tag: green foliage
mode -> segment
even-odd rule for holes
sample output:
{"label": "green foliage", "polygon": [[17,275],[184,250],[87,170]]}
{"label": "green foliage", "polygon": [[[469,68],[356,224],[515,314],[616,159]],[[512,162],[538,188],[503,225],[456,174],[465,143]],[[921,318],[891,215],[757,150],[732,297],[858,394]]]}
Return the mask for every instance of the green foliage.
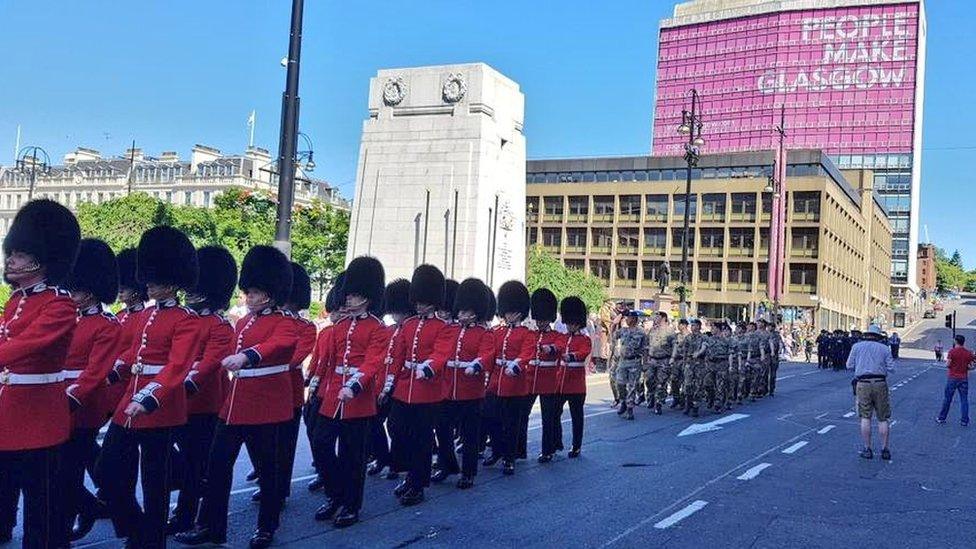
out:
{"label": "green foliage", "polygon": [[82,234],[87,237],[96,237],[104,240],[117,252],[123,249],[136,246],[142,233],[154,226],[172,224],[172,211],[169,205],[142,192],[136,192],[124,197],[97,204],[91,203],[83,203],[79,206],[77,214]]}
{"label": "green foliage", "polygon": [[956,291],[960,290],[971,291],[976,291],[976,270],[968,272],[964,270],[961,254],[957,249],[949,259],[944,250],[937,247],[935,260],[936,276],[936,288],[938,292]]}
{"label": "green foliage", "polygon": [[6,304],[10,297],[12,293],[12,289],[9,285],[4,283],[5,284],[0,284],[0,313],[2,313],[4,309]]}
{"label": "green foliage", "polygon": [[964,266],[962,261],[961,254],[959,250],[955,250],[949,262],[952,265],[961,268]]}
{"label": "green foliage", "polygon": [[527,287],[531,293],[540,288],[548,288],[561,300],[565,297],[575,295],[579,297],[584,301],[591,312],[598,311],[606,298],[605,289],[602,282],[595,277],[581,270],[566,268],[559,259],[545,252],[539,245],[529,251],[527,266]]}

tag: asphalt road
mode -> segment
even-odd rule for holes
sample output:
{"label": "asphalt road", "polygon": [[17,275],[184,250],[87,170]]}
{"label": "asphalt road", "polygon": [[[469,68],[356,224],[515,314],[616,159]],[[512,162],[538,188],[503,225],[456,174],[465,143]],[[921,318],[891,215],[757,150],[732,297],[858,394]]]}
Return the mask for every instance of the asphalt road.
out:
{"label": "asphalt road", "polygon": [[[862,460],[856,454],[859,442],[848,373],[817,370],[813,364],[784,363],[776,396],[734,409],[732,413],[692,419],[672,410],[655,417],[642,408],[633,422],[620,419],[607,405],[609,391],[602,376],[590,378],[583,457],[572,461],[561,455],[552,463],[519,462],[516,475],[505,478],[497,467],[479,472],[474,490],[460,492],[450,482],[429,489],[427,502],[412,508],[400,508],[391,492],[395,482],[368,477],[362,523],[340,532],[311,518],[325,496],[306,492],[309,452],[303,437],[293,490],[275,540],[283,547],[332,547],[756,547],[973,547],[976,539],[976,470],[972,459],[976,446],[973,430],[959,426],[957,406],[944,426],[933,422],[941,402],[945,368],[933,362],[929,344],[934,337],[944,337],[941,318],[921,324],[906,337],[905,349],[890,380],[893,391],[892,462]],[[250,466],[241,455],[231,505],[230,547],[245,547],[255,524],[257,506],[248,500],[253,487],[242,480]],[[116,547],[108,521],[103,521],[78,547]],[[965,322],[976,338],[976,302],[960,305],[960,326]],[[537,410],[530,426],[530,455],[538,450],[540,432]]]}

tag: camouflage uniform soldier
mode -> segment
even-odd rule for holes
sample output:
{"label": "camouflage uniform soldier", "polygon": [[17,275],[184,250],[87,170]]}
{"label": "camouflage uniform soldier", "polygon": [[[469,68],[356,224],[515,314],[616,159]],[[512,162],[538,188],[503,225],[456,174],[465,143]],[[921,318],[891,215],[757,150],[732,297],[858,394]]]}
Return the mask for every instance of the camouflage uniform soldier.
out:
{"label": "camouflage uniform soldier", "polygon": [[654,326],[650,332],[649,351],[650,357],[649,362],[648,375],[653,375],[654,382],[653,403],[654,413],[658,415],[662,414],[662,406],[667,396],[669,383],[673,383],[672,388],[675,403],[678,399],[680,376],[679,367],[671,360],[676,339],[676,335],[669,325],[667,312],[658,312],[654,317]]}
{"label": "camouflage uniform soldier", "polygon": [[637,326],[637,320],[640,315],[639,311],[629,311],[625,320],[626,324],[615,332],[613,343],[612,359],[616,364],[616,378],[618,385],[618,393],[623,402],[618,413],[628,419],[634,419],[633,409],[635,405],[636,392],[647,351],[648,338],[643,329]]}
{"label": "camouflage uniform soldier", "polygon": [[771,353],[769,359],[767,386],[769,396],[773,396],[776,385],[776,378],[778,374],[779,360],[783,345],[782,338],[774,323],[770,323],[768,327],[770,342],[770,349]]}
{"label": "camouflage uniform soldier", "polygon": [[756,396],[759,392],[759,386],[763,368],[763,364],[766,360],[766,346],[763,338],[758,331],[756,323],[750,322],[748,325],[748,331],[746,335],[747,345],[747,353],[746,360],[749,371],[749,374],[746,388],[752,401],[756,401]]}
{"label": "camouflage uniform soldier", "polygon": [[747,360],[749,342],[747,333],[748,329],[747,324],[743,322],[739,324],[739,329],[734,338],[735,342],[735,350],[733,366],[733,376],[735,388],[731,398],[741,405],[744,398],[748,397],[749,385],[749,368]]}
{"label": "camouflage uniform soldier", "polygon": [[706,360],[705,371],[702,383],[699,387],[698,402],[711,390],[712,394],[713,410],[719,414],[725,409],[727,401],[727,389],[729,372],[732,362],[732,354],[733,350],[729,327],[724,324],[720,324],[715,327],[715,334],[706,340],[704,354]]}
{"label": "camouflage uniform soldier", "polygon": [[608,357],[609,364],[607,369],[609,381],[614,401],[614,406],[617,406],[622,400],[622,395],[618,394],[618,385],[616,379],[617,362],[613,360],[612,353],[612,349],[615,333],[619,329],[622,316],[625,311],[621,311],[621,303],[614,304],[608,300],[600,310],[599,315],[601,328],[609,342],[606,346],[609,348]]}
{"label": "camouflage uniform soldier", "polygon": [[766,395],[768,388],[767,384],[768,380],[769,366],[771,358],[771,352],[773,343],[768,330],[768,322],[764,320],[760,320],[758,324],[756,334],[759,338],[764,352],[764,357],[761,363],[761,370],[755,383],[753,394],[759,399]]}
{"label": "camouflage uniform soldier", "polygon": [[690,325],[690,332],[681,341],[680,346],[676,346],[673,358],[682,362],[683,366],[683,393],[685,395],[684,412],[687,416],[690,412],[693,416],[698,417],[698,403],[696,399],[698,395],[704,371],[701,359],[702,347],[704,343],[705,337],[701,332],[701,322],[695,319]]}

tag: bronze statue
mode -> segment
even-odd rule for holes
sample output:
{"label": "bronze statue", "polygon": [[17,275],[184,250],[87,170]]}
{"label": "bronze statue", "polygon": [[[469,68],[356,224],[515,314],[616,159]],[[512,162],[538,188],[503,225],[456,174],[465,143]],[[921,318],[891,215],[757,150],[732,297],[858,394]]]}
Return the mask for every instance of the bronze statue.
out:
{"label": "bronze statue", "polygon": [[657,280],[660,293],[666,293],[668,287],[670,282],[671,274],[669,263],[666,261],[662,261],[658,270],[657,271]]}

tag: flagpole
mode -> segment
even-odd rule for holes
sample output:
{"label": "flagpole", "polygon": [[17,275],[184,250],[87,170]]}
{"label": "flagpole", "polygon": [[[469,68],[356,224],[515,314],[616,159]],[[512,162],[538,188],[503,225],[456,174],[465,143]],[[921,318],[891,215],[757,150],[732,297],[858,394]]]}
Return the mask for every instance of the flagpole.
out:
{"label": "flagpole", "polygon": [[249,148],[253,147],[254,143],[254,130],[256,123],[256,111],[252,109],[251,115],[249,118],[249,128],[250,126],[249,142],[248,146]]}

